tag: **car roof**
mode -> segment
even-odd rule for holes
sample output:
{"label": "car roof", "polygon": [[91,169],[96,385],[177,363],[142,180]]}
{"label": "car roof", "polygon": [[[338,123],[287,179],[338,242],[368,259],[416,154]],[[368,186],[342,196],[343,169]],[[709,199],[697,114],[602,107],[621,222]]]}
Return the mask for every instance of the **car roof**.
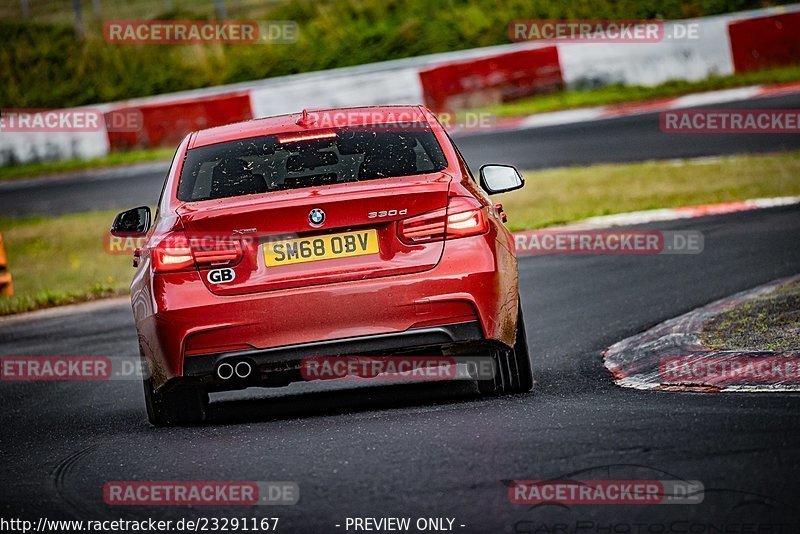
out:
{"label": "car roof", "polygon": [[267,135],[311,131],[324,129],[404,122],[428,122],[422,106],[371,106],[317,110],[304,110],[298,113],[262,118],[200,130],[194,133],[188,147],[190,149],[218,143]]}

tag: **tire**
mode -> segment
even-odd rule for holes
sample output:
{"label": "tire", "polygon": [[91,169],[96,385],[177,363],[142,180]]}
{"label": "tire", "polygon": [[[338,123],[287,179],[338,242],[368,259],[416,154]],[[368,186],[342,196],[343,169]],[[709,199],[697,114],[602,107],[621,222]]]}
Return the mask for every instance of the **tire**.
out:
{"label": "tire", "polygon": [[477,381],[479,392],[485,396],[491,396],[515,393],[522,393],[530,391],[533,386],[533,378],[524,320],[520,305],[514,349],[502,348],[493,349],[490,354],[495,372],[491,379]]}
{"label": "tire", "polygon": [[507,357],[508,349],[495,348],[491,350],[490,355],[494,372],[492,377],[484,380],[477,380],[478,389],[481,395],[486,396],[491,396],[502,395],[507,391],[510,375],[508,367],[509,358]]}
{"label": "tire", "polygon": [[154,426],[158,427],[176,425],[186,425],[199,423],[205,420],[208,403],[208,393],[200,389],[186,387],[163,393],[153,391],[152,380],[148,378],[143,380],[145,403],[149,422]]}
{"label": "tire", "polygon": [[527,392],[533,388],[534,383],[525,325],[522,309],[520,304],[518,315],[518,322],[514,348],[510,356],[513,360],[513,367],[515,367],[515,386],[512,391],[516,393]]}

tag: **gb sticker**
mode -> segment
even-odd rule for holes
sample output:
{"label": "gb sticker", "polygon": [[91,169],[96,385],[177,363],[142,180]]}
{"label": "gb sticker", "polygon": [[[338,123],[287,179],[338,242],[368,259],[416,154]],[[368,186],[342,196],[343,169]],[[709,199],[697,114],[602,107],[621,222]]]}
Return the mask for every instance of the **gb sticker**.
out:
{"label": "gb sticker", "polygon": [[209,271],[207,275],[207,279],[210,283],[215,284],[229,283],[233,281],[235,277],[235,271],[230,268],[222,268]]}

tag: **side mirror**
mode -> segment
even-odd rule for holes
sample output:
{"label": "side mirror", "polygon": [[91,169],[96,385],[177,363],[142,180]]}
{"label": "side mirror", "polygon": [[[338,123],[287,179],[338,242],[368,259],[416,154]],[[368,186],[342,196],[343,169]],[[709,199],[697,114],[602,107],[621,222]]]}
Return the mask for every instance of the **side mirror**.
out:
{"label": "side mirror", "polygon": [[125,211],[117,215],[111,227],[111,234],[116,235],[129,236],[138,234],[143,235],[149,230],[151,222],[151,212],[149,207],[143,206]]}
{"label": "side mirror", "polygon": [[514,166],[489,164],[491,165],[485,165],[480,168],[480,186],[489,194],[496,194],[515,190],[524,186],[524,180]]}

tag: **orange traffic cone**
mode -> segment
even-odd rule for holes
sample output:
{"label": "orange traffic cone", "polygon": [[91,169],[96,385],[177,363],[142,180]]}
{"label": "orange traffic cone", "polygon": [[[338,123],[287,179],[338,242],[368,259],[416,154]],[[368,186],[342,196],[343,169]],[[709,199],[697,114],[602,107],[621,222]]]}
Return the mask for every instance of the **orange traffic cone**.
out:
{"label": "orange traffic cone", "polygon": [[2,237],[0,233],[0,295],[9,297],[13,295],[13,290],[12,277],[9,271],[7,259]]}

